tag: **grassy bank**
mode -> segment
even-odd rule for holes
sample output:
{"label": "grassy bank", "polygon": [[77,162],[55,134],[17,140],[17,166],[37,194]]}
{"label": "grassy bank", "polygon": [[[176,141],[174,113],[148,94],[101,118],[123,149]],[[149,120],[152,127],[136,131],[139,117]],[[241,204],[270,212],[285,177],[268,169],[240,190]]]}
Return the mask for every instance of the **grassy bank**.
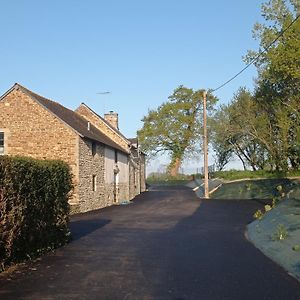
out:
{"label": "grassy bank", "polygon": [[287,199],[280,202],[276,207],[264,214],[262,218],[256,220],[247,226],[249,239],[253,242],[255,246],[261,250],[266,255],[283,267],[291,274],[299,280],[300,280],[300,217],[299,219],[300,211],[300,199]]}
{"label": "grassy bank", "polygon": [[218,190],[212,193],[211,197],[217,199],[272,199],[276,197],[284,197],[294,193],[299,190],[299,180],[292,180],[285,178],[277,178],[275,179],[249,180],[227,183],[223,184]]}

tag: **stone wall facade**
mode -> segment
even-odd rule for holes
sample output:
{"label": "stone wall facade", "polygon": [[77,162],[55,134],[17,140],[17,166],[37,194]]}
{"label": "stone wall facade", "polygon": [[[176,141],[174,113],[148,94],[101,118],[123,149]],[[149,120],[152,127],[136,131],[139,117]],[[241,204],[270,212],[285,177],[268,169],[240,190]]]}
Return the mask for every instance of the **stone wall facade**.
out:
{"label": "stone wall facade", "polygon": [[72,213],[83,212],[108,206],[132,199],[142,191],[145,191],[145,161],[136,162],[129,152],[128,140],[108,125],[97,115],[85,105],[81,105],[77,111],[82,116],[121,147],[124,151],[117,150],[103,144],[81,136],[78,132],[64,122],[40,103],[19,88],[14,88],[0,100],[0,132],[4,133],[4,154],[26,156],[42,159],[59,159],[68,163],[72,171],[74,189],[70,201]]}
{"label": "stone wall facade", "polygon": [[116,130],[107,125],[100,117],[91,110],[84,104],[81,104],[76,110],[76,112],[89,121],[97,128],[107,136],[110,138],[127,151],[129,150],[129,145],[128,147],[129,142],[126,139],[116,132]]}
{"label": "stone wall facade", "polygon": [[134,147],[131,151],[130,162],[130,197],[133,198],[142,192],[146,191],[146,176],[145,178],[146,172],[146,158],[144,154],[140,152],[135,148]]}
{"label": "stone wall facade", "polygon": [[129,163],[128,158],[129,160],[129,156],[123,153],[119,152],[117,154],[117,162],[119,170],[119,173],[117,174],[118,188],[118,197],[119,201],[128,201],[129,199]]}
{"label": "stone wall facade", "polygon": [[141,153],[140,158],[140,177],[141,187],[140,191],[143,192],[147,191],[146,190],[146,158],[145,154]]}
{"label": "stone wall facade", "polygon": [[[128,154],[128,190],[125,184],[120,184],[119,187],[120,192],[119,196],[124,199],[133,199],[137,195],[142,192],[146,191],[146,173],[145,169],[146,165],[145,156],[142,152],[139,156],[136,149],[132,148],[132,157]],[[121,135],[114,129],[109,126],[95,113],[88,107],[84,104],[81,104],[75,111],[89,121],[102,132],[114,141],[123,148],[128,151],[129,150],[128,146],[129,142],[126,138]],[[139,157],[139,159],[133,159],[133,157]]]}
{"label": "stone wall facade", "polygon": [[[113,197],[110,196],[109,190],[106,189],[105,180],[105,164],[104,160],[105,150],[105,146],[102,144],[94,142],[88,139],[79,138],[79,188],[80,210],[82,212],[101,208],[109,206],[114,204]],[[95,143],[95,153],[93,153],[93,143]]]}
{"label": "stone wall facade", "polygon": [[132,160],[130,160],[129,167],[129,195],[130,199],[132,199],[137,195],[140,193],[140,182],[139,178],[140,174],[139,169],[139,165],[138,165]]}
{"label": "stone wall facade", "polygon": [[71,128],[64,124],[55,116],[20,90],[15,90],[7,94],[0,102],[0,131],[4,132],[4,155],[14,155],[27,156],[40,159],[59,159],[65,161],[70,165],[73,175],[75,188],[73,196],[71,200],[71,204],[78,204],[78,192],[77,188],[78,180],[78,136]]}
{"label": "stone wall facade", "polygon": [[128,155],[127,155],[109,147],[105,147],[105,189],[108,196],[113,198],[115,203],[119,203],[120,202],[129,200],[129,176]]}

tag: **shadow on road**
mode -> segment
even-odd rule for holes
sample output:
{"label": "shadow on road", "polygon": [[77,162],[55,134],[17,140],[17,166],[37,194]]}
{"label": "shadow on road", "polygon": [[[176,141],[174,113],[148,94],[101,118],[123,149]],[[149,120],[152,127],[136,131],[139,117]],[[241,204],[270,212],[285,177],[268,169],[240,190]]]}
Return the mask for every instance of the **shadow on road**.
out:
{"label": "shadow on road", "polygon": [[200,207],[191,215],[180,220],[175,227],[165,230],[153,232],[152,237],[148,236],[148,240],[152,240],[153,244],[148,244],[147,251],[141,252],[139,258],[144,276],[149,279],[149,283],[153,288],[152,295],[153,299],[247,299],[300,299],[300,287],[298,282],[292,278],[278,266],[266,257],[249,242],[244,235],[246,224],[253,220],[253,213],[264,206],[266,201],[228,200],[211,200],[202,200]]}
{"label": "shadow on road", "polygon": [[71,221],[69,224],[70,232],[71,230],[72,241],[75,241],[99,229],[103,227],[111,222],[111,220],[105,219],[98,219],[94,218],[96,219],[87,220],[83,220]]}
{"label": "shadow on road", "polygon": [[300,300],[300,284],[255,248],[244,236],[246,224],[252,221],[252,214],[264,205],[255,201],[241,200],[200,200],[188,187],[164,187],[154,187],[154,191],[138,196],[133,205],[110,207],[97,212],[93,212],[72,217],[70,225],[75,241],[36,262],[25,266],[23,274],[15,272],[13,276],[7,274],[0,279],[0,299],[104,299],[187,300],[236,300],[269,299],[276,300],[283,299]]}

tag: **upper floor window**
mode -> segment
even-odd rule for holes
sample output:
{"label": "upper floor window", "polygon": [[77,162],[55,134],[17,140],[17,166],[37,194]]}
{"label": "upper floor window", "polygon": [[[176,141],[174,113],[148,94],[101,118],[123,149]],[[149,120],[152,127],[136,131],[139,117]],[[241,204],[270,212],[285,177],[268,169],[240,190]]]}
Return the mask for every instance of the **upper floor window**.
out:
{"label": "upper floor window", "polygon": [[93,141],[92,144],[92,156],[95,156],[97,150],[97,146],[96,142]]}
{"label": "upper floor window", "polygon": [[114,152],[115,156],[114,154],[115,158],[115,163],[118,163],[118,152],[115,148],[115,154]]}
{"label": "upper floor window", "polygon": [[4,154],[4,132],[0,132],[0,154]]}

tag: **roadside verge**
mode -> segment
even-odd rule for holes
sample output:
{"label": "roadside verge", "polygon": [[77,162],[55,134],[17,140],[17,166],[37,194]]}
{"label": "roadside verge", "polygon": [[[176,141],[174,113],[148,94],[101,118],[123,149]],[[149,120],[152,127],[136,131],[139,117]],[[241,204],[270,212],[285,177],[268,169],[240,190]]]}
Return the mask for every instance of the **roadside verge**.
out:
{"label": "roadside verge", "polygon": [[274,208],[265,214],[262,219],[259,219],[251,223],[247,227],[247,235],[249,240],[267,256],[287,270],[289,273],[300,281],[300,200],[291,199],[284,200]]}

